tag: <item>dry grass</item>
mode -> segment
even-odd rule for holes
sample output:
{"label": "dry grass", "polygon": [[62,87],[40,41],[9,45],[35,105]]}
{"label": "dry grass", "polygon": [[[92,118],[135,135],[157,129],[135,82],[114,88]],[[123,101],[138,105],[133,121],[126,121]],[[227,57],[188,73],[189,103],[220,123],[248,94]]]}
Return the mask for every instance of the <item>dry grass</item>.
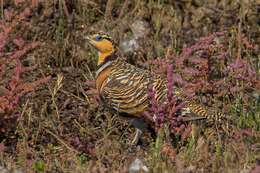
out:
{"label": "dry grass", "polygon": [[[159,134],[155,137],[147,130],[143,136],[141,146],[131,146],[129,141],[133,138],[133,129],[126,120],[107,110],[100,104],[94,92],[89,91],[92,87],[88,81],[93,80],[96,67],[96,53],[88,47],[83,48],[84,44],[81,39],[84,35],[101,30],[109,32],[115,39],[119,43],[131,37],[131,24],[137,20],[147,21],[149,30],[145,38],[139,39],[140,48],[136,54],[130,53],[126,54],[128,61],[143,68],[156,70],[153,64],[147,63],[157,58],[161,58],[168,62],[172,62],[168,55],[179,54],[184,44],[189,45],[197,41],[200,37],[209,35],[216,31],[226,30],[229,34],[227,54],[245,57],[251,61],[259,76],[259,46],[260,40],[258,28],[259,22],[259,6],[256,5],[257,1],[242,1],[242,4],[236,1],[209,1],[205,4],[198,1],[135,1],[107,0],[92,1],[78,0],[74,1],[62,0],[40,2],[28,19],[27,27],[22,36],[31,42],[36,40],[42,43],[40,47],[26,55],[22,62],[28,66],[37,65],[37,68],[23,75],[24,80],[33,81],[41,77],[51,76],[51,80],[46,84],[29,93],[22,97],[15,113],[20,113],[16,128],[12,128],[7,134],[0,138],[0,164],[11,170],[19,169],[25,172],[88,172],[92,173],[119,172],[127,172],[129,164],[136,158],[142,158],[151,172],[243,172],[248,173],[260,158],[259,147],[260,134],[259,115],[259,93],[254,92],[258,89],[252,87],[252,91],[243,92],[222,100],[209,97],[209,103],[223,108],[235,121],[237,133],[231,136],[224,135],[212,128],[208,128],[202,123],[198,123],[192,135],[185,141],[180,141],[178,137],[173,135],[169,136],[167,127],[163,128]],[[15,12],[23,9],[23,3],[16,8],[12,2],[0,1],[2,9],[14,8]],[[254,51],[248,51],[241,41],[242,35],[246,36],[252,44],[257,45]],[[245,103],[243,97],[248,93],[252,95]],[[1,19],[4,20],[4,13],[1,9]],[[240,128],[250,128],[240,132]],[[203,96],[197,98],[203,102]]]}

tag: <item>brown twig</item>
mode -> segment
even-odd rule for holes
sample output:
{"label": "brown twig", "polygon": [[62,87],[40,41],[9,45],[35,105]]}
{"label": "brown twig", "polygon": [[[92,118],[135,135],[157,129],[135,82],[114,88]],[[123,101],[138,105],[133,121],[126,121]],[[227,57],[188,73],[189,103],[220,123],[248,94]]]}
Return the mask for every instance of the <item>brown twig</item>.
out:
{"label": "brown twig", "polygon": [[127,0],[125,0],[124,4],[123,4],[121,9],[119,15],[118,19],[121,19],[125,13],[125,11],[129,3],[129,1]]}
{"label": "brown twig", "polygon": [[75,152],[77,154],[80,152],[78,151],[72,147],[68,145],[68,144],[55,134],[48,129],[44,128],[45,131],[51,135],[58,141],[63,145],[69,150]]}
{"label": "brown twig", "polygon": [[111,19],[112,15],[113,5],[115,1],[113,0],[108,0],[106,5],[105,16],[106,19]]}

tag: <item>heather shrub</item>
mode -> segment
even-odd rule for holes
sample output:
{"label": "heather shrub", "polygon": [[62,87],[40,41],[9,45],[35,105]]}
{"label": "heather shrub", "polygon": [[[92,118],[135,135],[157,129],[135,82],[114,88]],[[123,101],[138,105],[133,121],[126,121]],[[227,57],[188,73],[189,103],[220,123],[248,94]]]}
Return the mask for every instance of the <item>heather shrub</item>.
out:
{"label": "heather shrub", "polygon": [[[255,140],[252,128],[259,129],[259,115],[257,115],[257,99],[254,98],[259,89],[259,80],[257,74],[257,60],[253,58],[258,53],[258,47],[249,42],[245,35],[240,37],[237,31],[229,32],[218,32],[206,37],[201,38],[189,46],[184,46],[180,52],[167,51],[165,57],[156,59],[148,62],[154,73],[167,77],[167,99],[165,103],[159,104],[156,102],[154,90],[150,87],[148,92],[151,102],[151,108],[143,115],[150,121],[154,122],[157,136],[154,146],[155,151],[151,151],[156,159],[162,159],[159,157],[167,156],[173,162],[179,161],[175,153],[180,152],[180,144],[187,144],[187,155],[191,154],[193,150],[197,150],[194,145],[198,139],[193,136],[197,133],[196,128],[192,129],[192,127],[187,118],[180,115],[180,110],[186,106],[184,102],[179,103],[174,94],[174,86],[180,87],[184,92],[188,98],[193,98],[217,112],[222,112],[227,118],[220,124],[209,124],[210,130],[204,130],[205,134],[213,132],[213,135],[217,133],[216,138],[212,135],[210,140],[221,140],[217,137],[222,128],[221,136],[227,136],[220,141],[229,143],[231,139],[237,141],[237,145],[241,145],[244,151],[246,148],[242,143],[244,137],[252,137],[253,142]],[[241,37],[241,45],[233,44]],[[238,126],[246,129],[235,128]],[[169,138],[170,134],[173,138]],[[215,147],[218,148],[218,143]],[[156,160],[153,164],[156,164]]]}
{"label": "heather shrub", "polygon": [[173,80],[173,65],[168,65],[167,68],[167,98],[165,102],[161,104],[160,104],[156,101],[155,92],[151,86],[149,86],[148,93],[148,95],[151,101],[151,107],[148,111],[144,113],[145,118],[149,119],[150,121],[154,122],[156,132],[158,133],[166,124],[169,129],[169,133],[174,134],[180,135],[183,140],[187,138],[188,134],[189,134],[190,128],[184,121],[183,117],[181,116],[180,112],[183,107],[185,107],[185,103],[179,103],[176,97],[173,93],[174,93]]}
{"label": "heather shrub", "polygon": [[23,73],[28,72],[33,70],[37,66],[31,66],[25,67],[22,62],[22,60],[26,55],[30,51],[34,49],[40,45],[40,43],[36,41],[29,41],[23,38],[23,32],[26,28],[28,24],[28,19],[32,12],[32,9],[37,5],[36,1],[28,2],[18,1],[14,2],[19,11],[12,8],[8,8],[4,10],[4,18],[0,22],[0,77],[0,132],[4,132],[12,127],[9,125],[14,125],[19,115],[17,108],[18,108],[20,98],[27,93],[32,91],[36,89],[40,84],[45,83],[49,80],[49,77],[41,78],[35,81],[31,82],[25,81],[22,76]]}
{"label": "heather shrub", "polygon": [[[258,47],[249,42],[247,38],[237,31],[231,31],[229,32],[218,32],[214,33],[209,36],[198,39],[195,43],[190,46],[184,46],[178,54],[169,52],[166,58],[157,59],[150,62],[153,68],[155,73],[163,75],[166,74],[167,64],[173,64],[174,66],[173,81],[175,85],[183,89],[188,97],[197,96],[201,96],[199,101],[221,112],[221,111],[229,115],[238,99],[239,97],[241,104],[237,105],[242,110],[246,109],[254,98],[254,96],[259,88],[259,80],[257,76],[257,60],[252,57],[257,54]],[[257,115],[252,115],[255,122],[253,126],[257,126]],[[240,46],[237,44],[233,44],[240,38]],[[239,116],[246,116],[246,112],[238,115]]]}

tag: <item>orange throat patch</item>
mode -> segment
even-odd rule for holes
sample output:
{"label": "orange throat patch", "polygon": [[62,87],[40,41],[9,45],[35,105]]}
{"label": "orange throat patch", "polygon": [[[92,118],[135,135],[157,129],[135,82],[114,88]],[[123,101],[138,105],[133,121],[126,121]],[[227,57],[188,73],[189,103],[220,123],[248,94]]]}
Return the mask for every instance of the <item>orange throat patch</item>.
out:
{"label": "orange throat patch", "polygon": [[113,50],[106,52],[99,52],[98,55],[99,53],[98,59],[98,63],[97,64],[99,65],[105,62],[107,57],[108,57],[115,51]]}

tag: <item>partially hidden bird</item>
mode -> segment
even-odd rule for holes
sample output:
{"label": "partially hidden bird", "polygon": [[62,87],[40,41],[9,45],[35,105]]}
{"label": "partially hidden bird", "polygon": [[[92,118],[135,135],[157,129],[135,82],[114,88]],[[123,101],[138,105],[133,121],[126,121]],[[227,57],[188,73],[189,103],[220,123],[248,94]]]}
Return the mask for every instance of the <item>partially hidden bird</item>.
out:
{"label": "partially hidden bird", "polygon": [[[150,105],[150,99],[148,93],[148,86],[152,86],[157,103],[163,103],[167,97],[167,79],[153,74],[147,70],[142,69],[128,63],[121,57],[116,54],[118,50],[113,40],[110,35],[103,33],[99,33],[90,36],[86,36],[85,38],[89,44],[95,48],[98,52],[97,63],[97,67],[95,81],[96,88],[99,94],[106,106],[120,113],[123,113],[135,118],[141,117],[143,112],[148,110]],[[202,117],[208,120],[216,122],[217,121],[221,121],[224,116],[223,114],[215,111],[197,103],[194,99],[187,98],[184,93],[180,88],[174,88],[173,95],[186,104],[186,109],[187,109],[198,117]],[[132,143],[136,143],[138,141],[143,129],[142,129],[136,125],[136,133]]]}

